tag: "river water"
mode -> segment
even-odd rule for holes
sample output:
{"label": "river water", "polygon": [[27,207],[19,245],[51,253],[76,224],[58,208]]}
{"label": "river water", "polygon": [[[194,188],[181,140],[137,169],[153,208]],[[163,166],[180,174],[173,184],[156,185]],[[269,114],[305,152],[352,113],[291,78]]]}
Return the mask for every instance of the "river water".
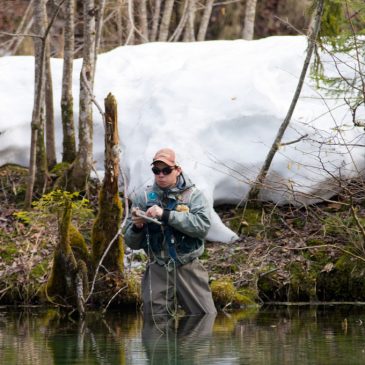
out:
{"label": "river water", "polygon": [[340,365],[365,364],[365,305],[320,305],[318,306],[265,306],[261,308],[229,313],[220,313],[216,316],[184,317],[174,320],[143,318],[139,313],[117,311],[109,312],[103,316],[99,313],[88,313],[84,321],[74,320],[64,317],[55,309],[29,308],[16,309],[7,307],[0,307],[0,365],[34,365],[43,364],[47,365],[136,364],[199,364],[220,364],[310,365]]}

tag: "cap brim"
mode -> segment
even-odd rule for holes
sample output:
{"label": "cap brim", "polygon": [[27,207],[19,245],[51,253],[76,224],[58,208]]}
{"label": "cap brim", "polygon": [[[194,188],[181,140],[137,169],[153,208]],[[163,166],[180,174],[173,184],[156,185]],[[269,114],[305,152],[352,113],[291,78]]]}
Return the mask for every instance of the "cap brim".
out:
{"label": "cap brim", "polygon": [[175,166],[177,164],[173,163],[171,165],[171,161],[163,158],[160,158],[155,160],[150,164],[152,165],[158,162],[162,162],[171,167]]}

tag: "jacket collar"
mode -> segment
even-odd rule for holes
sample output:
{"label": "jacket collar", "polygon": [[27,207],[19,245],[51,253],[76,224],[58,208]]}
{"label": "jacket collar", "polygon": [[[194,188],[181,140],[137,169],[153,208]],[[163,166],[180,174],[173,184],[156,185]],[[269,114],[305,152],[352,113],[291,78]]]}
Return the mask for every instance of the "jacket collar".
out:
{"label": "jacket collar", "polygon": [[163,189],[159,187],[155,182],[153,185],[153,190],[159,194],[161,196],[166,196],[168,197],[181,193],[189,188],[193,186],[193,184],[191,181],[185,174],[181,173],[178,178],[176,185],[170,188]]}

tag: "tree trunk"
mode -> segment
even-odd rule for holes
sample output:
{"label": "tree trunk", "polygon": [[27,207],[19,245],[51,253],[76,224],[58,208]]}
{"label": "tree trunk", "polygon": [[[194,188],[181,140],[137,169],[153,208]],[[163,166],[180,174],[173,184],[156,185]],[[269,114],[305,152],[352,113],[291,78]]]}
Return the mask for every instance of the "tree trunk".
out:
{"label": "tree trunk", "polygon": [[102,35],[102,31],[104,20],[104,16],[105,4],[106,0],[99,0],[99,4],[98,8],[96,24],[96,31],[95,44],[96,42],[95,49],[95,62],[96,64],[96,60],[98,52],[99,52]]}
{"label": "tree trunk", "polygon": [[99,4],[97,13],[96,26],[95,44],[94,59],[94,67],[93,71],[94,73],[92,77],[93,81],[95,78],[95,72],[96,68],[97,56],[99,52],[101,42],[103,25],[104,23],[104,13],[106,0],[99,0]]}
{"label": "tree trunk", "polygon": [[74,124],[73,100],[72,87],[72,81],[74,53],[74,31],[75,23],[74,25],[75,13],[75,0],[67,0],[66,7],[66,17],[64,33],[64,56],[63,71],[62,86],[61,109],[62,116],[63,138],[63,160],[61,161],[71,163],[75,160],[76,156],[75,125]]}
{"label": "tree trunk", "polygon": [[194,42],[195,40],[195,31],[194,27],[195,19],[195,14],[196,0],[187,0],[189,1],[188,10],[188,17],[184,34],[184,42]]}
{"label": "tree trunk", "polygon": [[120,46],[123,44],[123,2],[121,2],[117,10],[117,32],[118,38],[117,45]]}
{"label": "tree trunk", "polygon": [[[122,237],[117,234],[122,217],[123,211],[122,203],[119,197],[118,187],[119,169],[119,139],[118,128],[117,103],[113,95],[109,94],[105,100],[105,174],[102,187],[99,198],[99,212],[93,227],[92,239],[93,261],[97,266],[106,250],[109,249],[101,264],[109,271],[123,272],[123,255],[124,257]],[[110,248],[109,245],[113,240],[115,241]]]}
{"label": "tree trunk", "polygon": [[157,39],[161,42],[166,42],[168,38],[170,23],[174,4],[174,0],[165,0],[164,9],[160,27],[159,38]]}
{"label": "tree trunk", "polygon": [[244,21],[244,25],[242,34],[242,38],[246,40],[252,40],[254,36],[254,28],[255,22],[256,8],[257,0],[246,0],[245,14]]}
{"label": "tree trunk", "polygon": [[46,190],[48,182],[48,173],[47,156],[45,142],[45,121],[46,117],[45,104],[45,91],[44,93],[45,85],[45,81],[44,79],[42,88],[43,88],[42,96],[43,100],[42,101],[43,105],[41,108],[40,113],[38,135],[36,147],[36,169],[34,187],[34,191],[39,196],[44,194]]}
{"label": "tree trunk", "polygon": [[86,190],[87,182],[91,172],[93,161],[93,131],[92,102],[93,80],[95,64],[95,7],[94,0],[90,0],[83,3],[84,17],[84,38],[83,61],[80,77],[79,121],[79,148],[72,172],[71,177],[71,185],[74,190]]}
{"label": "tree trunk", "polygon": [[[36,168],[34,189],[36,193],[42,195],[45,191],[48,179],[47,157],[44,134],[45,134],[46,116],[46,99],[47,71],[47,62],[49,61],[47,58],[47,38],[43,38],[40,42],[36,41],[36,53],[41,56],[43,61],[39,62],[38,77],[40,78],[41,88],[41,93],[39,102],[40,106],[38,117],[39,125],[36,149]],[[44,36],[47,23],[46,2],[42,0],[35,3],[35,8],[36,10],[34,26],[37,34]]]}
{"label": "tree trunk", "polygon": [[[60,298],[64,301],[68,301],[66,304],[76,305],[80,316],[83,317],[85,314],[85,301],[84,297],[87,292],[87,266],[84,260],[80,259],[76,260],[72,247],[71,233],[74,229],[71,224],[72,212],[72,202],[67,199],[62,218],[59,223],[59,240],[55,252],[51,274],[47,282],[46,291],[47,295],[56,298]],[[87,251],[86,244],[82,241],[83,245],[77,246],[78,251],[83,250],[87,257]]]}
{"label": "tree trunk", "polygon": [[53,95],[53,87],[50,57],[49,46],[47,43],[46,47],[45,72],[45,94],[46,116],[46,143],[47,161],[48,169],[52,169],[57,163],[56,155],[55,136],[54,114]]}
{"label": "tree trunk", "polygon": [[272,161],[279,148],[283,136],[289,124],[297,102],[299,98],[310,61],[315,45],[316,40],[319,32],[323,10],[323,6],[324,0],[318,0],[316,8],[315,19],[312,23],[308,33],[308,45],[307,52],[296,90],[287,114],[279,129],[276,137],[267,156],[254,184],[251,188],[248,195],[248,200],[254,202],[257,200],[259,192],[266,177]]}
{"label": "tree trunk", "polygon": [[150,41],[152,42],[156,41],[159,23],[160,19],[161,5],[161,0],[155,0],[155,5],[153,15],[152,23],[152,27]]}
{"label": "tree trunk", "polygon": [[208,27],[210,18],[212,12],[214,1],[215,0],[207,0],[205,6],[203,15],[201,20],[199,29],[197,37],[197,41],[203,41],[205,40]]}
{"label": "tree trunk", "polygon": [[173,41],[175,42],[179,41],[180,37],[184,30],[188,19],[189,0],[185,0],[183,5],[183,9],[182,9],[180,18],[179,22],[174,31],[172,35],[170,36],[169,41]]}
{"label": "tree trunk", "polygon": [[148,22],[147,7],[146,0],[139,0],[139,11],[140,27],[141,33],[143,36],[141,39],[142,43],[148,42],[149,37],[148,26]]}
{"label": "tree trunk", "polygon": [[35,39],[35,77],[34,102],[31,125],[31,140],[30,153],[29,172],[28,183],[25,198],[25,208],[29,209],[31,206],[34,188],[38,192],[42,192],[47,180],[47,163],[44,151],[44,121],[45,91],[44,92],[45,84],[45,44],[44,40],[45,32],[44,16],[45,12],[45,0],[35,1],[34,5],[35,33],[41,37]]}

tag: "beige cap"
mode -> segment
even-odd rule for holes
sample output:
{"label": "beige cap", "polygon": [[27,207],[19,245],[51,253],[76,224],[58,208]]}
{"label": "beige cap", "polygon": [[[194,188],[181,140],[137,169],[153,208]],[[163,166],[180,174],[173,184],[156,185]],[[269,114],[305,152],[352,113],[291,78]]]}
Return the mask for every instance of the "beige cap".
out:
{"label": "beige cap", "polygon": [[162,148],[156,152],[155,156],[154,156],[152,164],[159,161],[164,163],[171,167],[176,166],[178,165],[176,161],[176,156],[174,150],[173,150],[170,148]]}

